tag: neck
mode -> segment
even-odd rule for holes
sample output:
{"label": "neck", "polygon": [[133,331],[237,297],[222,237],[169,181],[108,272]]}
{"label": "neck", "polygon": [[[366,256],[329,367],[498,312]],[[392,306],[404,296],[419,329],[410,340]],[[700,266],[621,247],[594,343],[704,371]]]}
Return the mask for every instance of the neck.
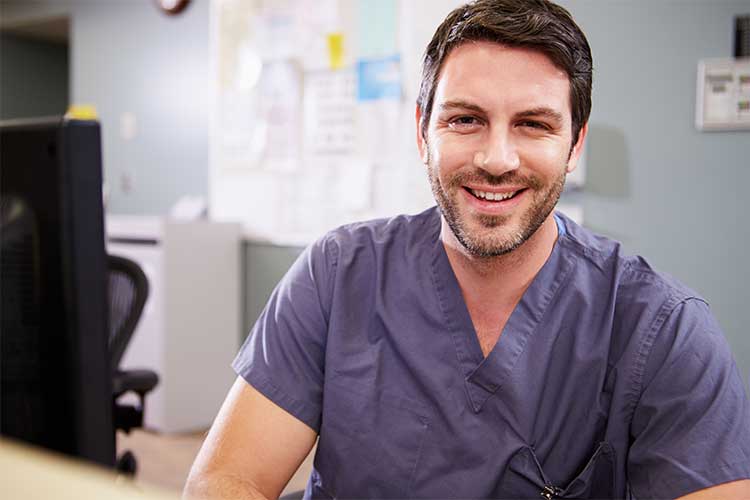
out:
{"label": "neck", "polygon": [[518,248],[506,254],[493,257],[477,257],[469,254],[456,238],[446,222],[442,219],[441,238],[451,265],[466,299],[484,302],[491,296],[493,302],[498,301],[502,303],[515,305],[531,282],[550,256],[558,236],[558,230],[552,212],[545,221],[533,235]]}

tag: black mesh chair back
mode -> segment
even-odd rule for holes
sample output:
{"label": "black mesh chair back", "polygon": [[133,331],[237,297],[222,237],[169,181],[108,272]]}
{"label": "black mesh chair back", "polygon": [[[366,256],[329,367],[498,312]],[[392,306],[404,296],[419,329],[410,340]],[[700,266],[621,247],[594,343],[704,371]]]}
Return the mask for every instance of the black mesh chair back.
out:
{"label": "black mesh chair back", "polygon": [[[147,277],[138,264],[122,256],[108,255],[109,272],[108,281],[110,323],[109,344],[112,370],[113,404],[114,428],[129,433],[132,428],[142,427],[146,394],[155,388],[159,380],[158,375],[150,369],[121,369],[120,365],[122,358],[133,335],[142,313],[148,296],[149,286]],[[135,475],[137,468],[137,461],[129,450],[119,456],[116,465],[117,469],[126,474]],[[134,392],[138,397],[138,404],[134,405],[118,403],[118,398],[127,392]]]}
{"label": "black mesh chair back", "polygon": [[149,284],[145,274],[138,264],[124,257],[108,255],[109,269],[109,300],[110,324],[109,347],[112,368],[115,372],[119,371],[120,362],[134,332],[146,302],[149,291]]}

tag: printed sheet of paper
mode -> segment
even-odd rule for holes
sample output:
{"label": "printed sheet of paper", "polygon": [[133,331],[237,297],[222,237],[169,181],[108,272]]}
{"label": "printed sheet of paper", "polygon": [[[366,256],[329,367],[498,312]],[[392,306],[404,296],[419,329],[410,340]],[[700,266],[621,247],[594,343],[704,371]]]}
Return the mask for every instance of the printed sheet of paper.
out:
{"label": "printed sheet of paper", "polygon": [[304,87],[304,146],[306,155],[339,157],[353,155],[355,146],[355,80],[353,72],[349,70],[321,70],[306,72]]}

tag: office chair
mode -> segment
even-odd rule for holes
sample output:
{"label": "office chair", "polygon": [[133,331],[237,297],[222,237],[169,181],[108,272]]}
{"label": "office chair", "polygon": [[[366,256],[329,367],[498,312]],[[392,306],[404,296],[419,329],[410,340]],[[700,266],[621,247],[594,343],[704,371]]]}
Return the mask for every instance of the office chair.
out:
{"label": "office chair", "polygon": [[[159,380],[158,376],[154,371],[144,369],[132,370],[120,370],[120,363],[142,313],[149,291],[148,280],[142,269],[135,262],[120,256],[108,255],[108,282],[110,323],[109,348],[113,380],[113,417],[115,430],[120,429],[129,434],[131,429],[142,426],[146,394],[155,388]],[[121,472],[134,475],[137,469],[137,463],[131,451],[125,451],[117,460],[116,468]],[[131,391],[138,395],[139,403],[135,405],[122,404],[117,401],[120,396]]]}

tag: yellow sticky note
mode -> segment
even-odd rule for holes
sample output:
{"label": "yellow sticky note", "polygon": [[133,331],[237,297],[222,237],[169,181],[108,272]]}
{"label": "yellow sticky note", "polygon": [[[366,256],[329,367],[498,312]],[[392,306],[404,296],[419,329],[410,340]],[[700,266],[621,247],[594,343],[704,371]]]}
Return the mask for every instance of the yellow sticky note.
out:
{"label": "yellow sticky note", "polygon": [[73,120],[96,120],[98,117],[96,109],[93,105],[71,105],[68,109],[65,115],[65,118]]}
{"label": "yellow sticky note", "polygon": [[343,67],[344,63],[344,37],[343,33],[338,32],[336,33],[328,33],[327,38],[329,57],[329,65],[331,69],[339,69]]}

